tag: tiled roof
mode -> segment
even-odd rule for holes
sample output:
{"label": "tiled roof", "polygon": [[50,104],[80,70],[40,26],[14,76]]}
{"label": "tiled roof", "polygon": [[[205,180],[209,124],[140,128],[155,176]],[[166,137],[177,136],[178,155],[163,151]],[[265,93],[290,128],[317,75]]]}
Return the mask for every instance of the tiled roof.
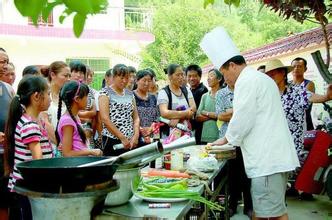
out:
{"label": "tiled roof", "polygon": [[[37,28],[31,25],[26,25],[4,24],[0,24],[0,35],[11,35],[31,37],[68,38],[76,38],[73,33],[73,30],[70,28],[50,27],[46,26],[40,26]],[[79,39],[94,39],[117,40],[135,40],[146,41],[150,42],[154,41],[154,35],[150,33],[146,32],[121,31],[103,30],[89,30],[85,29]]]}
{"label": "tiled roof", "polygon": [[[270,44],[261,47],[246,51],[242,53],[248,63],[251,63],[260,60],[275,56],[279,54],[289,53],[297,50],[305,48],[310,45],[317,45],[321,44],[324,40],[323,32],[321,28],[316,28],[301,33],[295,34],[291,36],[278,40]],[[327,29],[329,42],[332,42],[332,24],[328,24]]]}

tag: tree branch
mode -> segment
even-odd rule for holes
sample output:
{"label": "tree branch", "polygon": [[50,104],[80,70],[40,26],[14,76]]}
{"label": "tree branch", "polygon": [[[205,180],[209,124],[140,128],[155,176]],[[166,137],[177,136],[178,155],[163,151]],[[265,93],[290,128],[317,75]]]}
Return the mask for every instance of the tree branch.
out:
{"label": "tree branch", "polygon": [[325,25],[323,21],[321,18],[320,23],[322,27],[325,43],[326,48],[327,52],[327,57],[326,64],[327,68],[329,68],[330,62],[330,45],[328,37],[327,29],[326,28],[326,23]]}
{"label": "tree branch", "polygon": [[318,24],[322,24],[319,22],[317,22],[308,18],[306,20],[313,23]]}

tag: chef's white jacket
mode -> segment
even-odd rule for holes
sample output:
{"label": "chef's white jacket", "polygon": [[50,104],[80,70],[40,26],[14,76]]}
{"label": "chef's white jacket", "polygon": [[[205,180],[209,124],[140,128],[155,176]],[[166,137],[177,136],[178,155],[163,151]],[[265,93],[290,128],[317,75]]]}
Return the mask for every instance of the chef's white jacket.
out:
{"label": "chef's white jacket", "polygon": [[233,106],[234,111],[225,136],[229,143],[234,146],[240,146],[243,154],[245,169],[248,177],[251,178],[270,175],[275,173],[291,171],[300,166],[291,134],[289,130],[282,106],[279,90],[275,82],[269,77],[263,73],[257,71],[250,67],[245,67],[240,74],[235,84]]}

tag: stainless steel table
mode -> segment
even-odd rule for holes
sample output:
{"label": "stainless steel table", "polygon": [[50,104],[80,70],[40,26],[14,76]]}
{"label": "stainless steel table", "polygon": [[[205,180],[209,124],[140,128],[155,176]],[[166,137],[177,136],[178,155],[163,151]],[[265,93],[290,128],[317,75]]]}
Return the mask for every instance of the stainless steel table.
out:
{"label": "stainless steel table", "polygon": [[[129,202],[121,206],[113,207],[105,207],[101,215],[97,216],[96,220],[113,219],[174,219],[178,220],[183,219],[192,207],[195,201],[188,200],[180,202],[171,202],[171,208],[149,208],[148,204],[152,202],[147,202],[134,196],[133,196]],[[225,189],[225,219],[229,219],[228,208],[228,165],[226,160],[218,162],[220,168],[215,170],[211,173],[208,173],[209,177],[208,183],[211,184],[217,175],[220,173],[221,178],[217,186],[215,186],[212,195],[208,195],[203,184],[196,187],[191,187],[190,189],[198,192],[210,200],[215,201],[221,190],[224,185]],[[204,214],[199,219],[207,219],[209,209],[205,206]]]}

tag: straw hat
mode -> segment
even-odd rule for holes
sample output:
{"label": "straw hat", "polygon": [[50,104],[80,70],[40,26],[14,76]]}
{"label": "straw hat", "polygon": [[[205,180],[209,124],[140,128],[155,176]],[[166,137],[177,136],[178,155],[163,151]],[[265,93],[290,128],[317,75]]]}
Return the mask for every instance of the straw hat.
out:
{"label": "straw hat", "polygon": [[265,72],[266,74],[270,71],[277,69],[282,68],[286,69],[286,73],[292,72],[293,68],[292,66],[286,66],[278,59],[274,59],[272,60],[271,60],[266,63]]}
{"label": "straw hat", "polygon": [[200,46],[204,52],[212,62],[215,68],[219,70],[220,67],[226,62],[233,57],[240,55],[241,55],[239,50],[235,45],[230,37],[226,31],[223,27],[216,27],[211,31],[204,36],[200,43]]}

